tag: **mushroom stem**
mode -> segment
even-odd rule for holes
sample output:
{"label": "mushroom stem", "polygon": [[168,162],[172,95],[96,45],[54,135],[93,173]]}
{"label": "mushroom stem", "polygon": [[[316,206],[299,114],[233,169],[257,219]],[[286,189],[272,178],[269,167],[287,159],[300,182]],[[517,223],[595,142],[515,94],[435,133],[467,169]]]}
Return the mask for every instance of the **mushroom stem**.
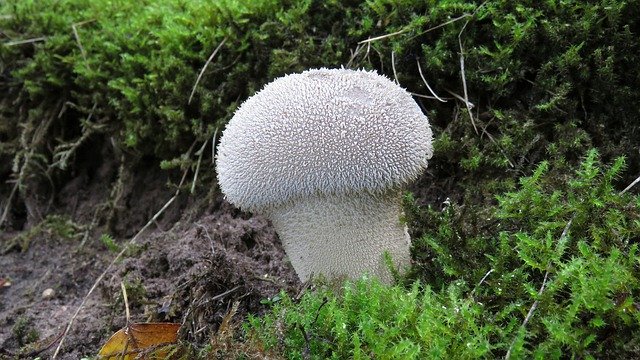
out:
{"label": "mushroom stem", "polygon": [[295,270],[302,281],[306,281],[314,274],[324,274],[330,278],[339,277],[357,278],[365,273],[379,277],[384,283],[391,283],[393,278],[384,260],[384,253],[389,252],[395,266],[401,270],[410,264],[410,240],[406,225],[401,221],[402,209],[399,190],[394,190],[382,194],[356,193],[345,195],[316,195],[308,198],[296,200],[270,210],[266,215],[271,219]]}

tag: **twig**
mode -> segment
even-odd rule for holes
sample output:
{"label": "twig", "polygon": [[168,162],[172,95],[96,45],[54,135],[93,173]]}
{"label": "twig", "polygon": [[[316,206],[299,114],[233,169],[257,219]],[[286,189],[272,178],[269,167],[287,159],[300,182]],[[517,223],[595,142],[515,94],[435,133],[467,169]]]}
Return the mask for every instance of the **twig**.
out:
{"label": "twig", "polygon": [[435,93],[429,85],[426,79],[423,74],[420,64],[419,59],[416,59],[417,64],[420,76],[428,89],[434,97],[436,99],[439,101],[444,102],[446,102],[447,101],[441,98],[436,94]]}
{"label": "twig", "polygon": [[503,149],[497,142],[491,134],[487,131],[486,132],[486,127],[483,127],[482,132],[484,134],[489,138],[491,142],[495,145],[505,158],[509,164],[511,168],[515,168],[514,164]]}
{"label": "twig", "polygon": [[[638,176],[634,181],[618,194],[622,195],[632,188],[633,187],[640,182],[640,176]],[[1,221],[0,223],[1,225]]]}
{"label": "twig", "polygon": [[213,255],[215,254],[214,242],[209,233],[206,227],[201,224],[197,223],[196,222],[196,226],[201,229],[204,230],[206,236],[210,243],[212,256]]}
{"label": "twig", "polygon": [[390,37],[396,36],[402,34],[408,30],[406,29],[405,29],[392,33],[383,35],[372,38],[369,38],[365,40],[360,41],[358,44],[370,43],[379,40],[384,39]]}
{"label": "twig", "polygon": [[[63,335],[51,359],[56,359],[75,320],[86,303],[89,297],[97,287],[102,280],[120,258],[121,258],[131,245],[135,244],[138,239],[144,231],[155,222],[160,215],[173,203],[180,193],[180,189],[184,182],[188,173],[188,169],[186,169],[183,174],[182,178],[173,197],[139,230],[108,265],[106,269],[102,272],[83,299],[73,315],[67,324]],[[191,149],[190,147],[189,154]]]}
{"label": "twig", "polygon": [[7,216],[14,196],[17,191],[19,185],[19,181],[16,181],[11,191],[7,200],[6,205],[0,218],[0,229],[6,218]]}
{"label": "twig", "polygon": [[[435,97],[427,95],[419,94],[420,93],[408,92],[413,96],[429,99],[438,100]],[[445,99],[453,99],[451,98],[442,98]]]}
{"label": "twig", "polygon": [[198,155],[198,159],[195,172],[194,171],[194,176],[191,187],[190,192],[192,194],[194,193],[197,180],[202,159],[205,147],[208,142],[208,138],[203,144],[201,148],[196,152],[196,155]]}
{"label": "twig", "polygon": [[207,67],[224,44],[227,40],[227,36],[221,42],[214,50],[210,56],[201,70],[198,76],[194,85],[191,93],[188,100],[188,104],[190,104],[198,84],[200,81]]}
{"label": "twig", "polygon": [[215,154],[216,146],[215,146],[219,129],[217,126],[216,128],[213,135],[212,140],[211,160],[211,162],[212,166],[215,162]]}
{"label": "twig", "polygon": [[124,301],[125,305],[126,322],[127,326],[130,324],[130,312],[129,308],[128,299],[126,288],[124,284],[125,283],[121,281],[121,283],[120,283]]}
{"label": "twig", "polygon": [[44,41],[48,40],[47,39],[47,37],[36,37],[38,38],[34,38],[22,40],[11,41],[4,43],[4,46],[8,46],[6,47],[18,45],[27,44]]}
{"label": "twig", "polygon": [[[528,312],[522,324],[521,324],[519,332],[523,330],[532,316],[534,311],[535,311],[539,304],[539,299],[536,299],[531,307]],[[548,267],[544,277],[543,283],[538,292],[538,298],[541,296],[545,288],[548,278],[549,271],[549,267]],[[505,356],[505,360],[510,359],[512,349],[515,345],[516,341],[518,337],[516,336],[512,342]]]}
{"label": "twig", "polygon": [[72,30],[74,34],[75,39],[81,52],[82,57],[85,61],[85,66],[89,67],[87,60],[87,54],[83,46],[82,45],[81,40],[79,34],[77,30],[77,26],[81,26],[92,22],[96,20],[89,20],[81,22],[70,25],[72,26]]}
{"label": "twig", "polygon": [[310,350],[310,341],[309,337],[302,324],[299,323],[299,329],[302,333],[305,341],[305,346],[303,350],[302,355],[303,359],[307,360],[311,358],[310,355],[311,351]]}
{"label": "twig", "polygon": [[428,29],[420,33],[420,35],[422,35],[432,31],[440,28],[458,21],[466,18],[469,17],[473,16],[473,14],[465,13],[460,16],[455,18]]}
{"label": "twig", "polygon": [[350,48],[351,54],[350,58],[346,65],[347,68],[351,68],[351,66],[353,62],[357,57],[361,51],[364,47],[362,44],[357,44],[355,50],[351,50]]}
{"label": "twig", "polygon": [[468,104],[471,108],[472,110],[475,106],[475,105],[467,100],[463,97],[449,89],[445,89],[445,91],[446,91],[452,95],[455,98],[459,100],[464,103]]}
{"label": "twig", "polygon": [[72,24],[72,27],[75,39],[81,52],[81,54],[87,65],[88,67],[86,52],[82,45],[79,34],[78,33],[75,24]]}
{"label": "twig", "polygon": [[[508,156],[502,148],[488,131],[486,131],[486,127],[482,127],[482,134],[487,135],[490,141],[495,145],[505,158],[511,167],[514,168],[515,166],[512,160]],[[459,95],[448,89],[444,89],[456,98],[467,105],[467,110],[469,113],[473,123],[473,118],[471,114],[471,109],[475,108],[475,105]],[[476,132],[477,134],[477,129]]]}
{"label": "twig", "polygon": [[468,98],[468,91],[466,81],[465,67],[464,50],[462,43],[461,37],[465,29],[469,22],[468,19],[463,26],[458,36],[458,40],[460,51],[460,67],[463,86],[464,96],[464,102],[466,107],[472,124],[475,132],[479,135],[471,109],[471,107]]}
{"label": "twig", "polygon": [[469,296],[472,299],[475,292],[483,283],[486,279],[494,270],[493,268],[492,268],[485,274],[476,286],[472,291]]}
{"label": "twig", "polygon": [[395,53],[393,50],[391,53],[391,58],[392,68],[394,76],[394,78],[396,82],[396,84],[400,85],[398,78],[395,65]]}
{"label": "twig", "polygon": [[[539,304],[539,300],[546,286],[548,280],[548,276],[551,268],[551,262],[549,262],[546,269],[544,277],[543,282],[537,294],[537,298],[532,305],[518,331],[518,333],[525,330],[525,328]],[[570,227],[576,215],[574,214],[565,227],[559,239],[559,241],[563,240],[567,235]],[[513,348],[518,338],[518,335],[516,335],[511,344],[506,354],[504,359],[506,360],[510,359]]]}
{"label": "twig", "polygon": [[320,310],[327,304],[329,300],[328,297],[324,297],[322,302],[321,304],[316,311],[316,315],[313,322],[309,325],[314,326],[318,319],[320,314]]}
{"label": "twig", "polygon": [[242,287],[239,285],[233,288],[222,293],[214,296],[204,301],[197,304],[198,305],[195,305],[199,307],[222,298],[236,291]]}
{"label": "twig", "polygon": [[54,340],[49,341],[46,345],[38,349],[29,352],[24,354],[14,353],[5,349],[0,349],[0,353],[3,352],[7,354],[13,358],[38,358],[37,355],[51,348],[62,336],[64,332],[61,332],[52,339]]}

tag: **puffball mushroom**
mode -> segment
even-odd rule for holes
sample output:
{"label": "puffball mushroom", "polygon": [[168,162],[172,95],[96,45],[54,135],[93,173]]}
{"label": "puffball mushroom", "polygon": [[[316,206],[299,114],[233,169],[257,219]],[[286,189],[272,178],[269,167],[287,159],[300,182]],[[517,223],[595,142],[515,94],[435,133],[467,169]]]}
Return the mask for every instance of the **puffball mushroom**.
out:
{"label": "puffball mushroom", "polygon": [[391,282],[392,277],[384,260],[384,253],[388,251],[396,267],[406,267],[410,261],[410,240],[406,225],[402,220],[401,192],[404,186],[421,174],[432,154],[432,133],[427,119],[409,93],[387,78],[372,71],[322,68],[289,75],[274,80],[240,106],[224,131],[217,150],[217,170],[219,184],[228,201],[244,210],[264,215],[271,220],[289,258],[300,279],[305,282],[314,274],[323,274],[330,278],[341,277],[356,278],[365,273],[378,276],[382,281]]}

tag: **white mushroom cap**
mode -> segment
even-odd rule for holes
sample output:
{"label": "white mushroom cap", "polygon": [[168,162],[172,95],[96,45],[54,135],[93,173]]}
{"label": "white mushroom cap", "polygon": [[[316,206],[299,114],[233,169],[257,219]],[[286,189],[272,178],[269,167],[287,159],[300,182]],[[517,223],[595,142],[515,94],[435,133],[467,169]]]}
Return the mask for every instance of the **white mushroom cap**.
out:
{"label": "white mushroom cap", "polygon": [[383,260],[383,253],[388,252],[398,267],[408,265],[410,241],[406,225],[400,221],[401,212],[400,195],[402,187],[421,173],[432,154],[432,133],[427,119],[409,93],[388,79],[374,72],[339,69],[317,69],[276,79],[242,104],[224,131],[218,147],[217,169],[219,184],[228,201],[245,210],[262,213],[271,219],[299,277],[305,281],[315,274],[322,273],[331,277],[356,277],[366,272],[379,276],[383,281],[391,282],[391,276]]}
{"label": "white mushroom cap", "polygon": [[218,148],[217,168],[219,184],[228,201],[245,210],[261,212],[294,200],[320,194],[332,195],[364,192],[381,193],[393,188],[399,188],[417,177],[427,165],[427,161],[432,155],[432,133],[426,117],[409,93],[387,78],[372,71],[323,68],[285,76],[275,80],[242,104],[225,129]]}

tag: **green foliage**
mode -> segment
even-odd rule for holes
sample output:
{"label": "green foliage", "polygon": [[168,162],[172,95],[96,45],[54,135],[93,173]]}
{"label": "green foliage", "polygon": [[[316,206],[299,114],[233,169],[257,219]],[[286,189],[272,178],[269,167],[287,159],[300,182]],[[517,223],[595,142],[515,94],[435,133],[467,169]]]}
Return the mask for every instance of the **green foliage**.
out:
{"label": "green foliage", "polygon": [[116,253],[120,251],[120,247],[116,244],[114,239],[111,235],[107,234],[102,234],[100,237],[100,242],[105,245],[106,248],[110,251]]}
{"label": "green foliage", "polygon": [[[305,351],[312,359],[366,359],[377,358],[400,359],[443,358],[455,354],[462,358],[474,358],[486,356],[490,349],[487,336],[488,327],[475,323],[483,307],[477,303],[460,297],[463,286],[455,283],[438,295],[428,287],[423,289],[416,283],[409,289],[381,285],[376,279],[364,279],[344,286],[339,297],[328,288],[323,287],[307,293],[295,304],[290,297],[283,294],[283,300],[274,307],[272,315],[262,318],[251,317],[246,325],[246,330],[251,336],[258,337],[267,348],[277,347],[291,359],[305,359]],[[274,333],[273,329],[280,329],[281,333]]]}
{"label": "green foliage", "polygon": [[[258,339],[268,348],[274,348],[292,359],[306,358],[305,351],[314,358],[394,359],[451,358],[459,359],[504,357],[508,352],[512,358],[559,358],[566,356],[581,358],[632,358],[640,355],[637,339],[640,335],[640,255],[637,250],[640,239],[640,197],[621,194],[612,185],[626,165],[623,158],[618,158],[608,167],[601,165],[597,151],[591,150],[570,177],[558,178],[564,169],[556,169],[546,162],[540,163],[531,176],[521,178],[518,186],[498,197],[496,205],[485,210],[483,218],[452,204],[442,211],[413,207],[410,219],[432,224],[422,237],[414,241],[417,264],[411,276],[416,280],[409,288],[381,286],[376,280],[362,279],[337,291],[325,287],[306,293],[298,302],[284,295],[265,318],[250,318],[245,329],[251,339]],[[525,321],[531,308],[533,314]]]}
{"label": "green foliage", "polygon": [[20,347],[30,344],[38,340],[40,336],[39,332],[34,326],[31,320],[25,317],[19,317],[15,322],[12,327],[11,331],[12,335],[15,339]]}
{"label": "green foliage", "polygon": [[66,240],[71,240],[80,237],[86,229],[84,226],[76,223],[66,216],[58,215],[48,215],[45,219],[40,222],[27,231],[23,232],[8,240],[4,245],[0,253],[4,254],[16,248],[23,252],[27,251],[31,245],[31,241],[37,237],[45,235],[50,238]]}
{"label": "green foliage", "polygon": [[[415,98],[428,110],[439,138],[434,165],[456,166],[459,190],[473,192],[477,179],[490,180],[506,170],[528,171],[532,165],[550,156],[556,161],[574,161],[589,148],[597,146],[606,158],[626,154],[635,168],[640,156],[628,150],[639,146],[638,108],[633,105],[639,83],[640,42],[635,32],[640,18],[640,2],[581,1],[489,1],[481,4],[468,1],[403,1],[373,0],[364,2],[263,0],[250,2],[216,1],[111,2],[106,0],[28,1],[9,0],[0,7],[0,22],[6,41],[0,49],[1,87],[7,91],[1,106],[0,135],[8,140],[0,149],[0,157],[15,154],[21,124],[38,119],[58,102],[75,104],[73,109],[54,109],[59,118],[48,128],[50,145],[37,148],[48,159],[47,150],[76,139],[85,130],[87,117],[118,146],[132,148],[138,156],[155,156],[168,161],[182,154],[194,140],[203,141],[228,120],[238,104],[274,77],[312,67],[339,66],[374,68],[392,77],[395,73],[401,85],[414,93],[431,95],[418,72],[418,64],[434,91],[450,99],[445,103]],[[465,76],[474,120],[451,94],[464,95],[461,77]],[[201,70],[215,48],[224,42],[215,58],[208,64],[190,102],[189,97]],[[382,39],[358,45],[359,40],[390,34]],[[461,72],[460,55],[464,58],[466,72]]]}

